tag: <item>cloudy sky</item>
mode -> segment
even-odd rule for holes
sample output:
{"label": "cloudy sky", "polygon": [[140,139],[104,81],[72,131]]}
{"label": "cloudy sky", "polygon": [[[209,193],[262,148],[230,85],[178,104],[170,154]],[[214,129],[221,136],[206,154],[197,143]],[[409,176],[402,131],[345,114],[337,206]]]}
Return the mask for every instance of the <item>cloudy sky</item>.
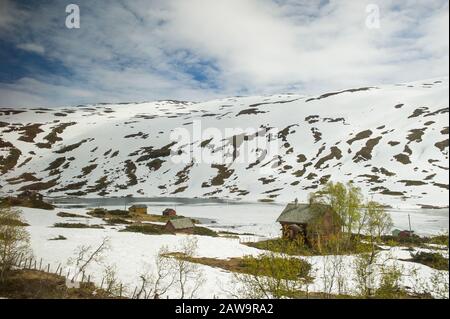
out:
{"label": "cloudy sky", "polygon": [[[383,0],[377,1],[345,0],[334,1],[316,0],[211,0],[49,1],[22,1],[0,0],[0,106],[53,106],[103,102],[144,101],[162,99],[173,99],[198,101],[227,96],[282,93],[289,92],[309,94],[359,86],[412,81],[448,75],[449,61],[449,9],[447,0]],[[66,5],[76,3],[80,9],[80,29],[67,29],[66,24]]]}

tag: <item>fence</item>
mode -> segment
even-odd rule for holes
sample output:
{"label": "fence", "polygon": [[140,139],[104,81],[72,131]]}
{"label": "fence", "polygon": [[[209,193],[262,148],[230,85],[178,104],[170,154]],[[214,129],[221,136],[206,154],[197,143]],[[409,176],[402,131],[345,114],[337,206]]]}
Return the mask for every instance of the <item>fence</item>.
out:
{"label": "fence", "polygon": [[[14,260],[14,267],[19,269],[23,269],[34,270],[56,275],[64,278],[66,282],[67,288],[78,288],[83,283],[94,284],[91,280],[91,275],[83,271],[78,274],[72,274],[75,275],[71,278],[72,272],[71,274],[70,268],[66,271],[63,272],[63,267],[61,263],[55,268],[52,268],[50,263],[44,264],[42,258],[39,260],[33,257],[28,257],[21,254]],[[111,297],[120,297],[118,298],[127,297],[124,293],[124,287],[121,282],[117,294],[112,294]],[[104,276],[98,289],[103,289],[103,286],[107,284]],[[134,299],[135,298],[138,287],[136,286],[133,293],[130,298]]]}

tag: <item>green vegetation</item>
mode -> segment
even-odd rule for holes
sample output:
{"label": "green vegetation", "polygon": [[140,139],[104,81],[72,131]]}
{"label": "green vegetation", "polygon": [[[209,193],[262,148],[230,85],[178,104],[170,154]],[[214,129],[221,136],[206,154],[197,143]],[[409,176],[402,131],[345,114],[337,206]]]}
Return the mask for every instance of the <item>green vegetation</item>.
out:
{"label": "green vegetation", "polygon": [[214,237],[218,237],[218,233],[208,228],[202,227],[200,227],[196,226],[195,228],[194,226],[194,230],[193,234],[198,235]]}
{"label": "green vegetation", "polygon": [[55,223],[53,226],[53,227],[58,228],[75,228],[84,229],[88,228],[95,229],[103,229],[103,226],[99,225],[89,225],[81,223]]}
{"label": "green vegetation", "polygon": [[106,223],[110,225],[125,224],[132,224],[132,222],[128,221],[128,220],[116,217],[112,217],[114,218],[105,218],[103,219]]}
{"label": "green vegetation", "polygon": [[49,210],[53,210],[54,206],[48,203],[34,199],[20,199],[16,197],[7,197],[9,198],[4,198],[0,199],[0,206],[7,207],[19,206],[22,207],[35,208]]}
{"label": "green vegetation", "polygon": [[438,270],[444,270],[448,271],[449,269],[449,259],[442,256],[443,255],[439,253],[425,252],[416,252],[418,253],[413,254],[412,252],[410,261],[417,262]]}
{"label": "green vegetation", "polygon": [[269,258],[268,256],[262,255],[258,257],[250,256],[245,256],[241,258],[217,259],[218,258],[197,257],[189,256],[179,253],[170,253],[166,256],[171,256],[175,258],[185,260],[190,262],[197,263],[230,271],[250,275],[254,274],[258,276],[272,276],[272,267],[275,267],[279,269],[286,267],[289,269],[295,269],[295,271],[282,271],[279,275],[282,279],[291,280],[295,280],[299,277],[308,278],[311,267],[309,263],[301,259],[295,258],[291,258],[287,259],[280,257]]}
{"label": "green vegetation", "polygon": [[134,224],[132,225],[127,226],[123,229],[119,231],[124,232],[135,232],[152,235],[155,235],[172,234],[166,230],[165,229],[163,225],[147,224]]}
{"label": "green vegetation", "polygon": [[29,234],[24,226],[26,224],[22,219],[19,211],[10,207],[0,207],[0,220],[4,222],[0,224],[0,285],[1,287],[10,276],[15,264],[15,262],[19,256],[27,256],[31,254],[30,243],[30,238]]}
{"label": "green vegetation", "polygon": [[51,240],[67,240],[67,238],[65,236],[59,235],[56,237],[48,239]]}
{"label": "green vegetation", "polygon": [[[120,230],[122,232],[137,232],[145,234],[156,235],[171,234],[175,234],[167,230],[166,230],[164,225],[159,225],[147,223],[148,224],[135,224],[126,226],[124,229]],[[198,235],[216,237],[219,235],[215,231],[202,227],[194,227],[193,234]]]}
{"label": "green vegetation", "polygon": [[58,211],[57,216],[65,218],[91,218],[88,216],[82,215],[71,213],[63,212],[59,212]]}
{"label": "green vegetation", "polygon": [[63,277],[55,274],[34,270],[13,270],[6,280],[0,285],[0,296],[12,299],[97,299],[114,298],[104,290],[96,288],[93,283],[81,283],[79,288],[68,288],[66,285],[66,279]]}

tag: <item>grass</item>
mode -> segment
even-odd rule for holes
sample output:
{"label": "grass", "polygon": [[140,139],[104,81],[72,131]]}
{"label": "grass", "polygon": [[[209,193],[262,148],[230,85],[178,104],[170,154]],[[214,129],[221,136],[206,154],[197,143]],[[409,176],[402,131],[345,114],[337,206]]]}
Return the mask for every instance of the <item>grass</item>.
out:
{"label": "grass", "polygon": [[30,226],[29,224],[17,219],[13,218],[0,217],[0,225],[7,226]]}
{"label": "grass", "polygon": [[67,238],[65,236],[59,235],[56,237],[48,239],[53,241],[57,240],[67,240]]}
{"label": "grass", "polygon": [[163,225],[147,224],[133,224],[135,225],[131,225],[124,227],[126,228],[119,231],[122,232],[135,232],[152,235],[156,235],[171,234],[171,232],[166,231]]}
{"label": "grass", "polygon": [[113,298],[104,291],[104,290],[96,288],[93,283],[81,283],[80,288],[67,288],[64,277],[55,274],[34,270],[13,270],[8,276],[5,281],[0,284],[0,296],[12,299],[100,299]]}
{"label": "grass", "polygon": [[[119,231],[124,232],[136,232],[145,234],[154,235],[175,234],[165,229],[165,225],[147,224],[135,224],[129,225],[123,229]],[[194,227],[193,235],[197,235],[214,237],[218,237],[218,234],[214,231],[207,228],[201,227]]]}
{"label": "grass", "polygon": [[54,206],[50,204],[43,201],[36,200],[30,199],[21,199],[14,197],[10,197],[8,198],[4,198],[0,200],[0,205],[9,207],[16,206],[32,208],[44,209],[47,210],[53,210]]}
{"label": "grass", "polygon": [[449,234],[443,234],[435,236],[427,237],[422,237],[415,235],[409,237],[387,236],[381,236],[381,240],[391,246],[403,246],[420,247],[425,248],[429,244],[434,244],[446,246],[448,249],[449,245]]}
{"label": "grass", "polygon": [[218,237],[218,233],[208,228],[202,227],[200,227],[196,226],[195,228],[194,226],[194,230],[193,234],[198,235],[214,237]]}
{"label": "grass", "polygon": [[91,218],[88,216],[82,215],[71,213],[63,212],[59,212],[58,211],[57,216],[67,218]]}
{"label": "grass", "polygon": [[408,261],[410,261],[422,264],[438,270],[449,270],[449,259],[444,257],[439,253],[417,252],[419,253],[414,254],[410,254],[412,258]]}
{"label": "grass", "polygon": [[55,223],[53,226],[53,227],[58,228],[71,228],[84,229],[88,228],[95,229],[103,229],[103,226],[99,225],[89,225],[81,223]]}
{"label": "grass", "polygon": [[[222,259],[203,257],[195,257],[187,256],[181,253],[174,252],[166,255],[175,258],[212,267],[223,269],[228,271],[251,275],[259,274],[257,276],[271,276],[270,264],[282,262],[290,265],[286,265],[293,268],[290,269],[296,269],[299,271],[294,275],[300,277],[308,278],[312,266],[307,262],[301,259],[295,258],[285,259],[287,258],[261,256],[257,257],[249,256],[229,258],[230,259]],[[292,274],[288,274],[288,271],[285,279],[297,279],[295,278],[290,278]]]}
{"label": "grass", "polygon": [[103,220],[107,223],[111,225],[124,224],[129,224],[133,223],[129,221],[128,220],[116,217],[112,217],[114,218],[104,218]]}
{"label": "grass", "polygon": [[[329,255],[337,255],[336,250],[331,248],[325,245],[324,244],[320,250],[314,247],[310,247],[310,246],[300,241],[293,241],[280,238],[276,238],[278,239],[273,239],[256,242],[250,242],[243,244],[254,248],[280,253],[285,253],[290,255],[299,256]],[[346,245],[341,245],[339,252],[339,254],[355,254],[368,251],[371,246],[368,244],[355,241],[351,241]]]}
{"label": "grass", "polygon": [[[161,222],[165,223],[170,220],[182,218],[186,218],[180,215],[172,216],[167,216],[151,214],[131,214],[126,210],[118,210],[120,209],[113,210],[109,210],[98,208],[86,213],[89,215],[94,217],[103,218],[115,218],[115,217],[131,219],[131,220],[139,222]],[[201,223],[195,219],[191,219],[195,225]]]}

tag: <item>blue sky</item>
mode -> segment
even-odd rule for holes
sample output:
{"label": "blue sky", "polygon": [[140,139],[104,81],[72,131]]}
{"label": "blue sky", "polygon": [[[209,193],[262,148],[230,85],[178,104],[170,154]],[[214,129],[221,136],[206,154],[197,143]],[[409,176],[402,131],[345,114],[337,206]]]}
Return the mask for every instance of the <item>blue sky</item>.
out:
{"label": "blue sky", "polygon": [[[258,0],[188,0],[72,1],[80,7],[81,29],[69,29],[65,27],[67,1],[22,1],[0,0],[0,106],[57,106],[104,102],[145,101],[163,99],[173,99],[197,101],[229,96],[284,93],[291,92],[308,94],[358,86],[404,82],[448,75],[448,1],[442,0],[420,1],[416,0],[352,1]],[[374,4],[378,7],[379,27],[368,27],[367,4]]]}

